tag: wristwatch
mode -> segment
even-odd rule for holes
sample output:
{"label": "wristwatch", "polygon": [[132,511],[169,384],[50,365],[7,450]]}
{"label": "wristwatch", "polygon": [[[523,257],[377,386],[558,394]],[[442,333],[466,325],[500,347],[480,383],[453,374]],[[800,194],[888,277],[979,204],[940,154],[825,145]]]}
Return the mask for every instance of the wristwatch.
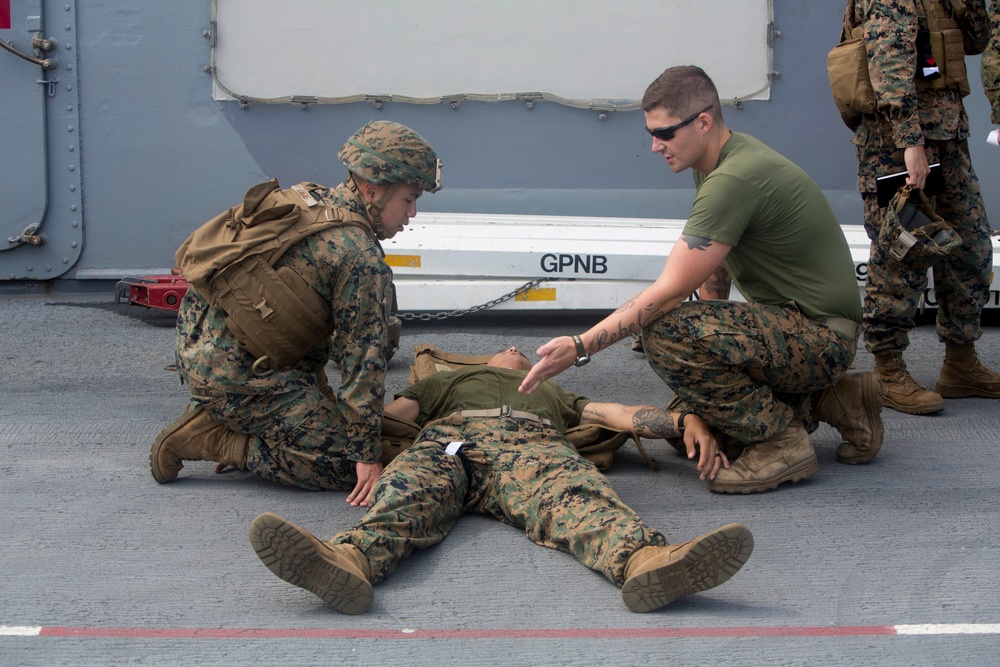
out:
{"label": "wristwatch", "polygon": [[685,418],[694,413],[687,411],[682,411],[679,416],[677,425],[677,429],[680,435],[683,435],[685,431]]}
{"label": "wristwatch", "polygon": [[579,335],[574,335],[572,338],[575,344],[577,357],[574,363],[574,366],[580,367],[590,362],[591,358],[587,353],[585,348]]}

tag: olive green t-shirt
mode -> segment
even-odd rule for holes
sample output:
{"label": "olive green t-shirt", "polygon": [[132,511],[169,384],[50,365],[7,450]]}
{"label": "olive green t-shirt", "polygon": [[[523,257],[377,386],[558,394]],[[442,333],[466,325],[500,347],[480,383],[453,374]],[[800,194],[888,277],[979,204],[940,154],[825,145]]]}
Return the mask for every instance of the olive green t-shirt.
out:
{"label": "olive green t-shirt", "polygon": [[822,191],[802,169],[755,138],[734,132],[722,148],[716,168],[709,174],[694,171],[697,191],[691,214],[684,229],[684,234],[712,239],[733,246],[723,263],[738,290],[749,302],[776,305],[794,301],[802,312],[811,318],[842,317],[861,323],[860,293],[848,244],[836,218]]}
{"label": "olive green t-shirt", "polygon": [[545,381],[530,395],[519,393],[518,388],[528,372],[488,366],[475,366],[452,371],[440,371],[412,385],[396,396],[417,400],[421,406],[417,422],[421,425],[459,411],[493,409],[508,405],[514,410],[528,412],[548,420],[560,431],[579,424],[580,414],[590,399],[566,391],[553,381]]}

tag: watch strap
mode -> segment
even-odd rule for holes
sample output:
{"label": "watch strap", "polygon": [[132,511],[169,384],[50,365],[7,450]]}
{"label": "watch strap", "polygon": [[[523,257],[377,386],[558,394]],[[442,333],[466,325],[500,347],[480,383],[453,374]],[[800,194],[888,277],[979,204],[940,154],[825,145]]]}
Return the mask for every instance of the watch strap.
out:
{"label": "watch strap", "polygon": [[677,428],[680,434],[683,435],[685,428],[685,418],[689,415],[694,413],[688,411],[682,411],[678,419]]}

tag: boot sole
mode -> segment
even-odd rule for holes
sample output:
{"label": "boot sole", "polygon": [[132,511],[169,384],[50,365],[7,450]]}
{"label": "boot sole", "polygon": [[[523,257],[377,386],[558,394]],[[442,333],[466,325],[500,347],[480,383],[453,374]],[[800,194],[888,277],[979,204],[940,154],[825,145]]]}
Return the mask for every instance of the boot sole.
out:
{"label": "boot sole", "polygon": [[978,387],[972,387],[965,385],[947,385],[937,382],[935,390],[944,398],[954,399],[967,398],[982,398],[995,399],[1000,398],[1000,392],[990,392]]}
{"label": "boot sole", "polygon": [[320,554],[308,533],[299,527],[272,513],[264,513],[254,519],[249,530],[250,542],[259,558],[270,571],[287,582],[310,592],[341,613],[352,615],[361,614],[368,610],[373,601],[373,589],[368,581],[340,567],[326,559]]}
{"label": "boot sole", "polygon": [[159,433],[150,449],[149,462],[152,476],[158,483],[163,484],[170,482],[177,478],[180,471],[184,466],[180,459],[175,460],[176,470],[165,468],[160,456],[164,441],[178,431],[197,414],[197,410],[188,407],[182,416],[166,427]]}
{"label": "boot sole", "polygon": [[882,399],[882,403],[884,407],[888,407],[902,413],[918,415],[929,414],[939,412],[944,409],[944,401],[937,402],[921,406],[913,406],[900,404],[893,401],[883,394]]}
{"label": "boot sole", "polygon": [[[880,450],[884,439],[884,425],[880,415],[883,402],[883,398],[881,394],[881,383],[878,374],[867,372],[862,375],[862,402],[869,429],[872,434],[872,442],[864,451],[854,455],[842,455],[839,446],[836,454],[839,462],[847,464],[855,464],[864,463],[874,459]],[[856,446],[850,446],[856,450]]]}
{"label": "boot sole", "polygon": [[637,575],[626,581],[622,588],[623,601],[631,611],[643,613],[661,608],[681,597],[713,588],[727,581],[740,570],[750,557],[754,544],[752,534],[748,528],[740,524],[729,524],[697,538],[679,559],[663,566]]}
{"label": "boot sole", "polygon": [[897,412],[902,412],[911,415],[927,415],[944,410],[944,400],[939,406],[936,402],[929,405],[914,406],[910,405],[903,405],[894,402],[883,396],[881,404],[888,408],[891,408]]}
{"label": "boot sole", "polygon": [[818,460],[814,451],[810,457],[788,468],[785,472],[769,480],[757,481],[740,481],[720,484],[717,480],[708,482],[709,491],[732,494],[739,493],[745,494],[763,492],[773,489],[785,482],[798,482],[818,472]]}

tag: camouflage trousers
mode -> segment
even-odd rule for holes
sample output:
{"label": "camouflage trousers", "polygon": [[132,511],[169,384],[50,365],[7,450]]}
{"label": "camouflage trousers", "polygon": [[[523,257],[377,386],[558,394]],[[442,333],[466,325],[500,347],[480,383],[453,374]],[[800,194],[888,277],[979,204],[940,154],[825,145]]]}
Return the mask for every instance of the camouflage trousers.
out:
{"label": "camouflage trousers", "polygon": [[[588,568],[600,572],[619,586],[624,583],[624,567],[630,555],[643,546],[667,544],[663,535],[646,527],[633,510],[623,503],[602,474],[591,463],[577,454],[561,433],[540,423],[512,418],[469,418],[453,415],[425,426],[414,446],[404,451],[383,471],[376,488],[374,504],[354,528],[333,537],[332,543],[352,543],[363,551],[370,562],[373,583],[384,579],[414,550],[425,549],[444,540],[464,512],[484,514],[521,530],[538,545],[570,553]],[[452,441],[466,442],[461,455],[446,455],[445,446]]]}
{"label": "camouflage trousers", "polygon": [[306,382],[283,393],[247,395],[227,393],[213,388],[191,385],[192,403],[207,410],[213,419],[234,431],[250,435],[246,464],[248,470],[266,479],[308,490],[351,490],[356,483],[355,463],[344,456],[346,427],[324,373],[319,373],[316,383]]}
{"label": "camouflage trousers", "polygon": [[[989,296],[992,265],[992,244],[989,236],[990,230],[977,177],[971,164],[966,140],[926,141],[925,148],[929,164],[941,162],[943,189],[931,200],[936,211],[961,237],[962,243],[947,259],[932,268],[934,293],[937,307],[936,330],[941,341],[962,344],[977,341],[983,333],[980,324],[981,312]],[[920,301],[928,284],[927,269],[914,269],[888,255],[885,249],[873,242],[867,269],[864,303],[864,327],[866,348],[873,353],[906,348]],[[882,210],[878,207],[873,178],[863,176],[880,175],[905,170],[902,151],[889,147],[858,145],[857,150],[859,161],[859,180],[864,207],[866,233],[873,241],[877,239],[882,222]]]}
{"label": "camouflage trousers", "polygon": [[648,363],[675,393],[675,405],[685,405],[721,434],[744,445],[765,440],[785,430],[789,424],[800,420],[809,431],[816,429],[811,413],[811,394],[831,386],[847,371],[856,354],[856,341],[801,313],[794,304],[772,306],[724,300],[705,300],[685,303],[643,329],[642,340]]}

